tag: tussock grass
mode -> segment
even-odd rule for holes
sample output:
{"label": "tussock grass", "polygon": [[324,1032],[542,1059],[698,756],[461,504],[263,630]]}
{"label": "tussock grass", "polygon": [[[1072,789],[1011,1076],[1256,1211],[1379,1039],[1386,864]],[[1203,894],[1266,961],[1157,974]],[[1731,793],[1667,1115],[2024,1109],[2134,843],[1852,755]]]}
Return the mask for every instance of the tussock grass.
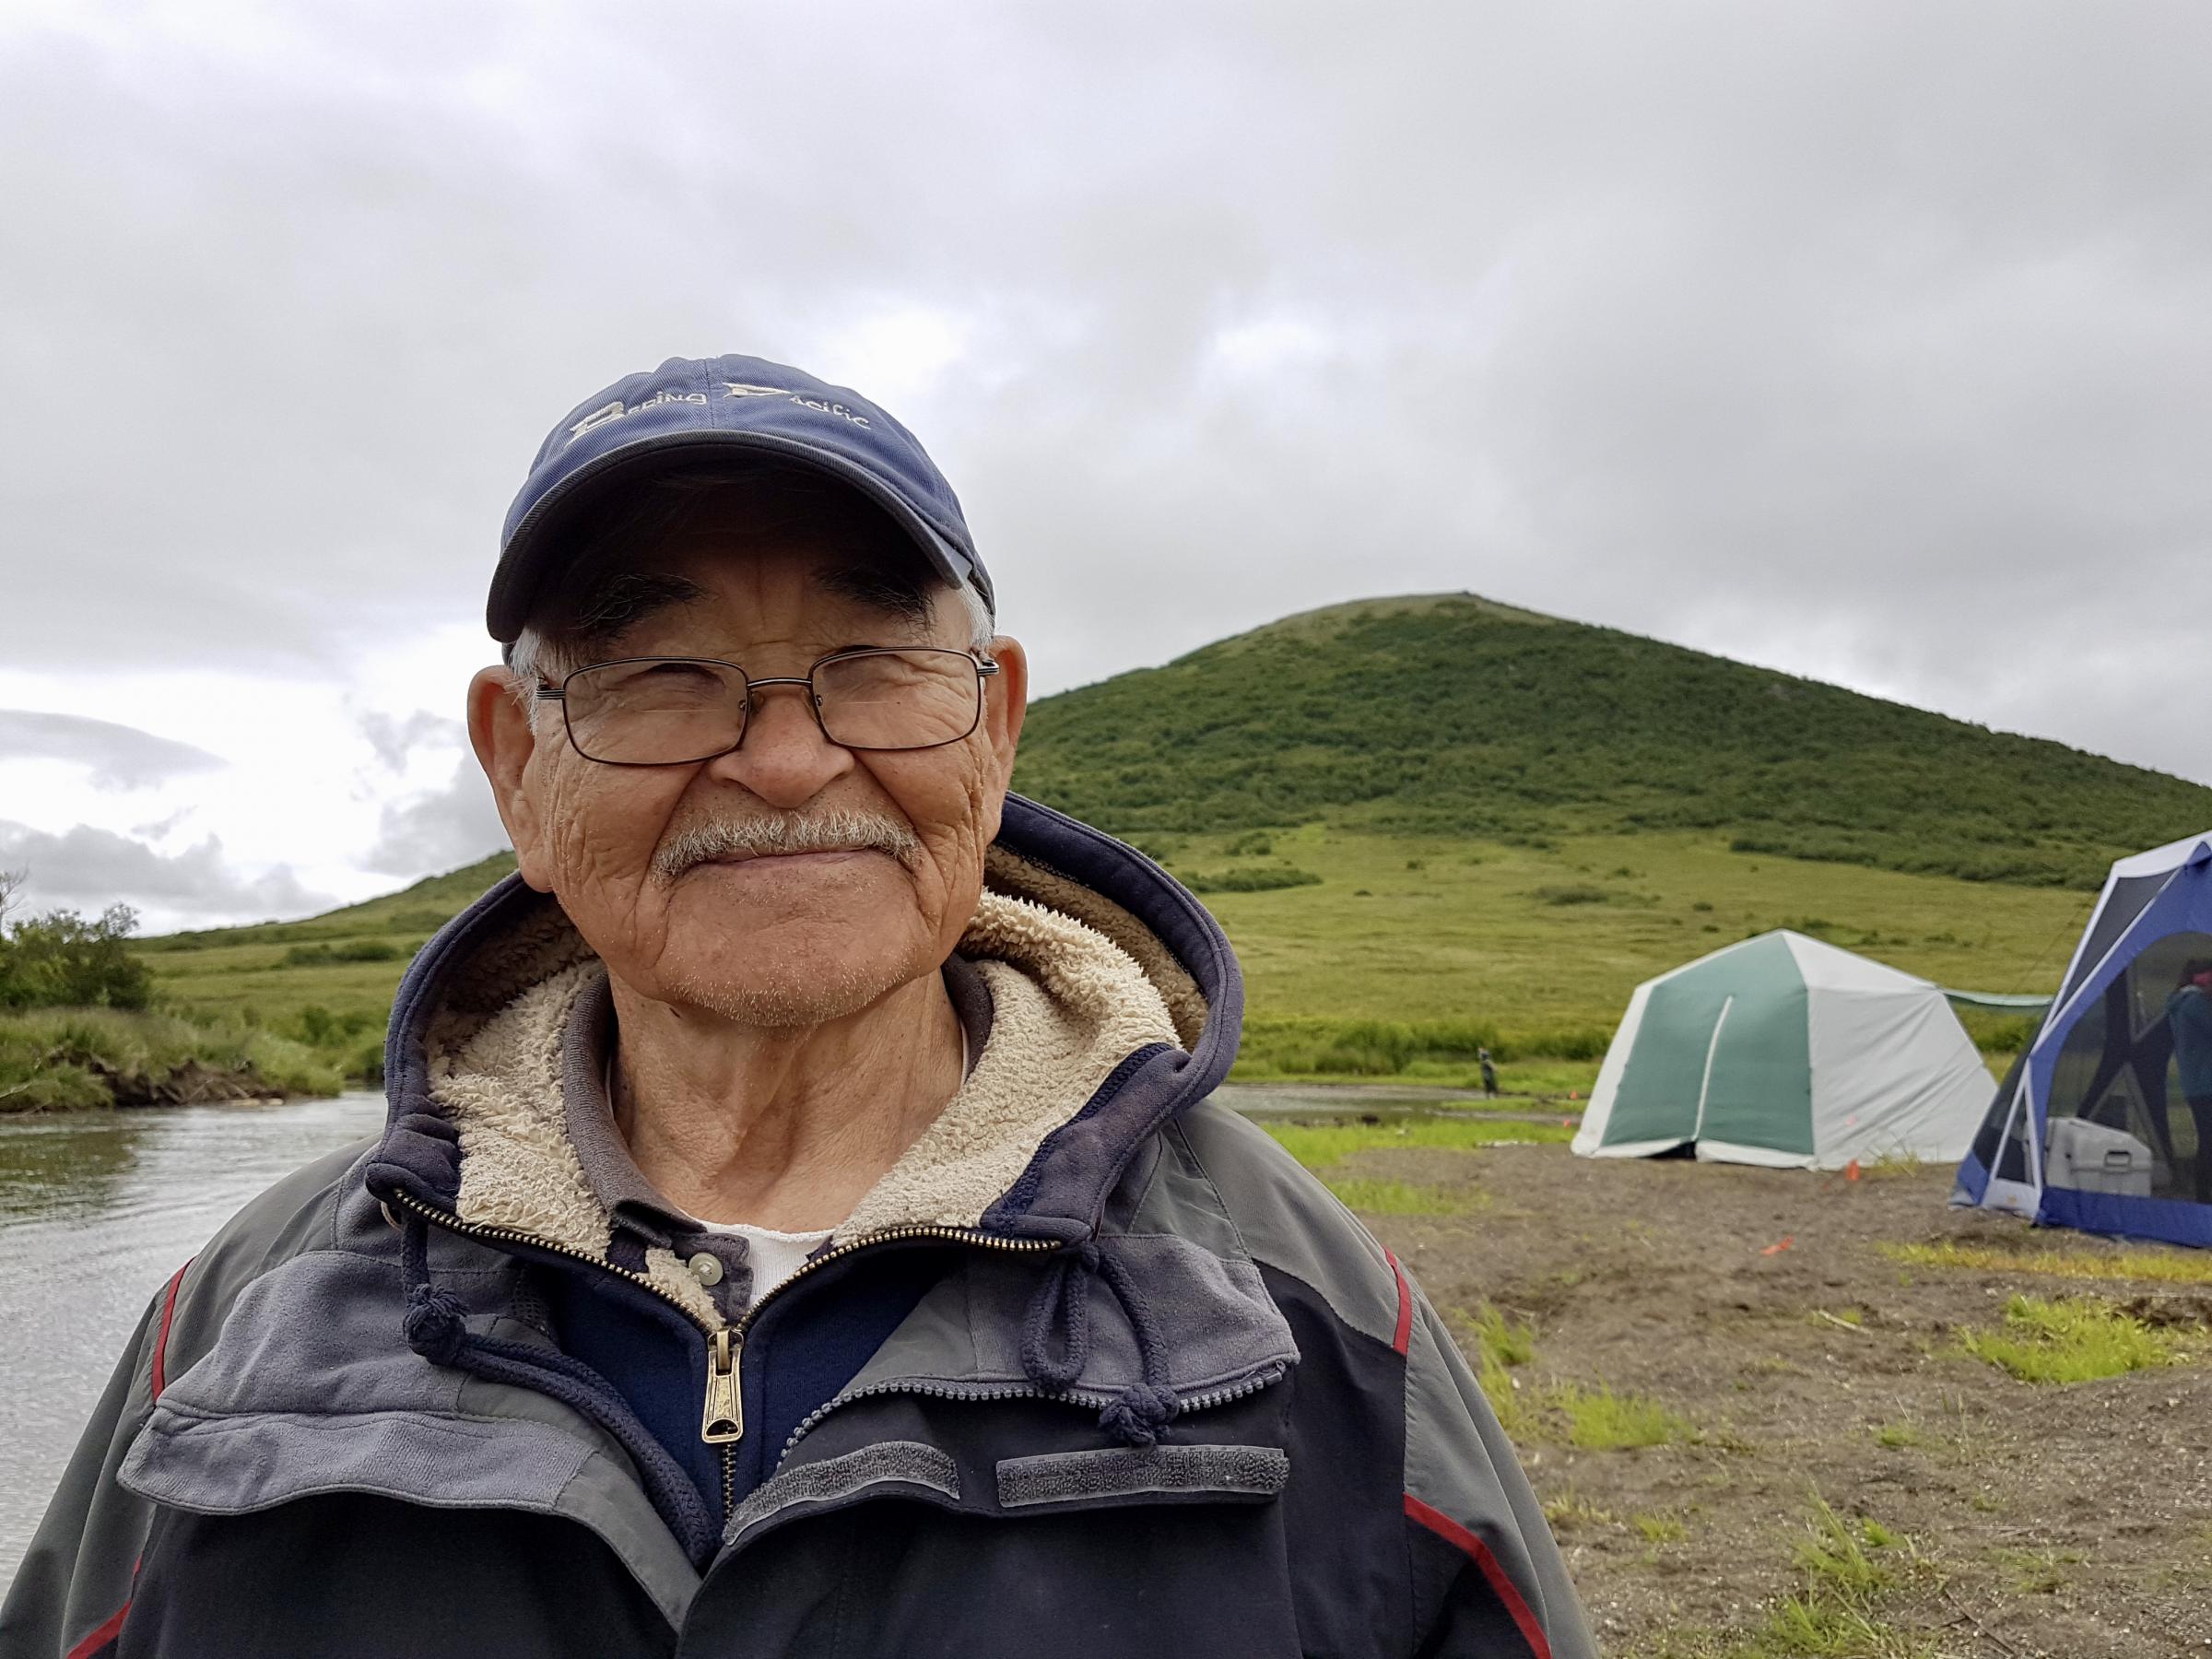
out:
{"label": "tussock grass", "polygon": [[1493,1304],[1484,1302],[1474,1312],[1453,1310],[1451,1319],[1475,1338],[1477,1380],[1500,1423],[1512,1439],[1536,1438],[1541,1425],[1536,1406],[1523,1391],[1512,1371],[1532,1361],[1535,1354],[1533,1327],[1509,1317]]}
{"label": "tussock grass", "polygon": [[1592,1388],[1568,1382],[1552,1390],[1549,1402],[1566,1417],[1568,1443],[1583,1450],[1633,1450],[1693,1440],[1697,1431],[1687,1418],[1654,1401],[1632,1394],[1621,1394],[1606,1386]]}
{"label": "tussock grass", "polygon": [[1617,1516],[1581,1494],[1567,1492],[1544,1503],[1544,1513],[1555,1535],[1563,1535],[1579,1531],[1610,1527],[1617,1524]]}
{"label": "tussock grass", "polygon": [[2065,1568],[2082,1564],[2086,1559],[2080,1551],[2042,1548],[2001,1547],[1991,1551],[1991,1560],[2004,1571],[2013,1592],[2018,1594],[2054,1594],[2066,1584]]}
{"label": "tussock grass", "polygon": [[1945,1241],[1934,1243],[1882,1245],[1882,1253],[1906,1265],[2016,1273],[2084,1281],[2132,1281],[2212,1285],[2212,1254],[2142,1246],[2109,1249],[2085,1246],[2014,1250],[1989,1244]]}
{"label": "tussock grass", "polygon": [[1757,1630],[1745,1637],[1695,1632],[1668,1632],[1658,1650],[1667,1659],[1935,1659],[1941,1651],[1931,1637],[1900,1629],[1884,1613],[1883,1603],[1906,1566],[1918,1562],[1911,1540],[1870,1518],[1845,1519],[1815,1492],[1808,1522],[1794,1550],[1794,1562],[1805,1576],[1803,1589],[1774,1603]]}
{"label": "tussock grass", "polygon": [[2006,1300],[2004,1327],[1992,1333],[1964,1332],[1960,1339],[1965,1351],[2028,1382],[2062,1384],[2100,1380],[2177,1362],[2184,1353],[2180,1340],[2093,1298],[2046,1299],[2017,1294]]}
{"label": "tussock grass", "polygon": [[1679,1517],[1663,1513],[1643,1513],[1631,1517],[1631,1525],[1646,1541],[1654,1545],[1687,1541],[1688,1532],[1686,1523]]}
{"label": "tussock grass", "polygon": [[1786,1597],[1774,1609],[1758,1638],[1749,1645],[1736,1649],[1729,1659],[1935,1659],[1939,1651],[1931,1638],[1900,1630],[1870,1608],[1844,1600],[1809,1595]]}
{"label": "tussock grass", "polygon": [[1847,1520],[1818,1495],[1804,1535],[1794,1548],[1794,1559],[1813,1588],[1863,1597],[1893,1583],[1894,1569],[1876,1553],[1895,1549],[1904,1542],[1901,1535],[1869,1518]]}

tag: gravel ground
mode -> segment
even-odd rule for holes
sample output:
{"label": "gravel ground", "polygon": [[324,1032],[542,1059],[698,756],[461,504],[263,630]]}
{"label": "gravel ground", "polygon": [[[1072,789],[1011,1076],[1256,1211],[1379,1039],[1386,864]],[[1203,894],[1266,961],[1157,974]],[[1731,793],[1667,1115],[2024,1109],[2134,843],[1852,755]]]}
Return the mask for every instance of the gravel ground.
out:
{"label": "gravel ground", "polygon": [[[2210,1287],[2065,1280],[2024,1270],[2053,1255],[2118,1261],[2118,1246],[1947,1207],[1948,1170],[1877,1171],[1863,1178],[1666,1160],[1583,1161],[1557,1147],[1510,1147],[1477,1151],[1369,1150],[1330,1171],[1430,1188],[1456,1213],[1367,1217],[1442,1309],[1470,1312],[1490,1302],[1533,1332],[1534,1357],[1511,1370],[1516,1433],[1607,1654],[1617,1659],[1738,1653],[1944,1654],[2082,1659],[2212,1652],[2212,1342],[2203,1342]],[[2094,1382],[2037,1386],[1967,1354],[1960,1334],[1995,1329],[2013,1293],[2101,1295],[2164,1324],[2185,1349],[2182,1362]],[[1821,1501],[1863,1539],[1866,1519],[1901,1537],[1865,1552],[1887,1580],[1856,1601],[1876,1634],[1833,1647],[1790,1647],[1766,1630],[1777,1606],[1810,1582],[1795,1556]],[[1630,1450],[1577,1449],[1559,1389],[1607,1387],[1670,1409],[1688,1428],[1668,1442]],[[2003,1270],[1903,1265],[1883,1247],[1947,1241],[1994,1247],[2018,1264]],[[1473,1359],[1480,1349],[1469,1322],[1462,1343]]]}

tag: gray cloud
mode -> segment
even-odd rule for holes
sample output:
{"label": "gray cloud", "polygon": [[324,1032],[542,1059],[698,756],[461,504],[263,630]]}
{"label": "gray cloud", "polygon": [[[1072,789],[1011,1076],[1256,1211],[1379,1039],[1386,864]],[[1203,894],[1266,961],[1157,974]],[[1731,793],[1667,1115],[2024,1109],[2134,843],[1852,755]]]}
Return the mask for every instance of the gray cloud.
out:
{"label": "gray cloud", "polygon": [[0,819],[0,868],[29,871],[20,899],[26,912],[69,908],[90,915],[120,901],[138,909],[222,918],[296,914],[332,906],[331,897],[305,888],[287,865],[255,877],[245,877],[229,865],[218,838],[211,836],[181,853],[170,855],[124,835],[81,824],[58,834]]}
{"label": "gray cloud", "polygon": [[[851,331],[902,312],[941,318],[965,343],[951,371],[889,403],[927,439],[959,485],[1045,690],[1159,659],[1292,609],[1376,592],[1460,587],[1822,676],[2212,780],[2212,725],[2176,687],[2198,672],[2212,601],[2212,150],[2203,129],[2212,12],[2193,4],[1755,4],[1348,8],[1314,4],[898,6],[666,11],[589,5],[295,10],[241,49],[89,0],[7,30],[0,88],[19,137],[0,157],[14,232],[0,249],[0,433],[13,462],[0,500],[23,559],[10,594],[41,620],[10,649],[57,670],[96,655],[359,671],[387,639],[479,614],[500,512],[543,429],[598,383],[672,352],[755,349],[877,388],[900,368]],[[386,813],[375,868],[476,855],[488,821],[461,782]],[[126,404],[161,432],[119,459],[113,420]]]}
{"label": "gray cloud", "polygon": [[370,710],[359,716],[359,726],[381,762],[392,771],[405,771],[410,757],[418,748],[465,747],[467,735],[462,722],[420,710],[402,717]]}
{"label": "gray cloud", "polygon": [[409,877],[470,864],[510,845],[483,774],[472,757],[464,756],[447,785],[382,808],[376,841],[362,865],[369,869]]}
{"label": "gray cloud", "polygon": [[226,762],[205,749],[124,724],[53,712],[0,709],[0,759],[57,759],[86,767],[95,786],[112,789],[143,788],[180,776],[220,769]]}

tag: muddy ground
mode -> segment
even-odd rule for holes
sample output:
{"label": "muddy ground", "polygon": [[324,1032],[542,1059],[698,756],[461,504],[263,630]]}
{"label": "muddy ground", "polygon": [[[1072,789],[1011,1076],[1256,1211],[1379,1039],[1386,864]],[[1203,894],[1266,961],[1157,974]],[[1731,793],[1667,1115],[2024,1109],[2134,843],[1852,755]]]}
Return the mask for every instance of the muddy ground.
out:
{"label": "muddy ground", "polygon": [[[1556,1145],[1465,1151],[1368,1150],[1334,1171],[1438,1187],[1462,1206],[1458,1214],[1365,1218],[1446,1311],[1493,1303],[1533,1328],[1534,1357],[1511,1371],[1528,1418],[1517,1435],[1608,1659],[1808,1653],[2098,1659],[2212,1651],[2212,1345],[2185,1363],[2089,1382],[2034,1386],[1962,1351],[1959,1333],[1996,1328],[2011,1293],[2104,1295],[2201,1328],[2207,1286],[2065,1282],[2023,1272],[1903,1265],[1880,1247],[1955,1240],[2021,1253],[2119,1248],[1947,1206],[1948,1170],[1881,1171],[1862,1178],[1675,1161],[1583,1161]],[[1796,1557],[1819,1500],[1863,1537],[1865,1518],[1903,1537],[1867,1551],[1888,1581],[1860,1599],[1871,1632],[1830,1647],[1792,1646],[1771,1629],[1777,1606],[1812,1582]],[[1600,1385],[1660,1403],[1688,1420],[1689,1438],[1634,1450],[1577,1450],[1551,1401],[1560,1384]],[[1477,1362],[1479,1342],[1464,1324],[1461,1346]]]}

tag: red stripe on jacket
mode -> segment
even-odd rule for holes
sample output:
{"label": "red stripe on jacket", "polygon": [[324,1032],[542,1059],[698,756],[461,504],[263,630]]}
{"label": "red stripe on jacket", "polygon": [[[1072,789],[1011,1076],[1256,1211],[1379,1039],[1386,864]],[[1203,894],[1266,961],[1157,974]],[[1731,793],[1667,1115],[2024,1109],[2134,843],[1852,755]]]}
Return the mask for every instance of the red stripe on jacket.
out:
{"label": "red stripe on jacket", "polygon": [[[150,1368],[150,1395],[157,1401],[166,1387],[166,1352],[181,1284],[191,1264],[190,1260],[167,1282]],[[91,1659],[119,1637],[133,1600],[126,1598],[124,1604],[66,1653],[64,1659]],[[133,1572],[134,1590],[139,1564],[135,1563]]]}
{"label": "red stripe on jacket", "polygon": [[1453,1519],[1407,1492],[1403,1502],[1407,1517],[1464,1551],[1475,1563],[1509,1614],[1535,1659],[1552,1659],[1546,1634],[1516,1586],[1483,1541]]}
{"label": "red stripe on jacket", "polygon": [[1412,1317],[1412,1298],[1409,1284],[1396,1256],[1385,1246],[1384,1253],[1395,1278],[1398,1300],[1398,1311],[1393,1343],[1394,1350],[1401,1356],[1406,1355],[1409,1348]]}
{"label": "red stripe on jacket", "polygon": [[[182,1279],[191,1264],[189,1260],[169,1281],[164,1298],[152,1359],[150,1378],[151,1397],[158,1400],[166,1386],[166,1354],[175,1306]],[[68,1659],[76,1659],[74,1653]]]}
{"label": "red stripe on jacket", "polygon": [[65,1659],[91,1659],[100,1650],[112,1642],[119,1635],[131,1604],[127,1600],[124,1605],[76,1645],[67,1651]]}

